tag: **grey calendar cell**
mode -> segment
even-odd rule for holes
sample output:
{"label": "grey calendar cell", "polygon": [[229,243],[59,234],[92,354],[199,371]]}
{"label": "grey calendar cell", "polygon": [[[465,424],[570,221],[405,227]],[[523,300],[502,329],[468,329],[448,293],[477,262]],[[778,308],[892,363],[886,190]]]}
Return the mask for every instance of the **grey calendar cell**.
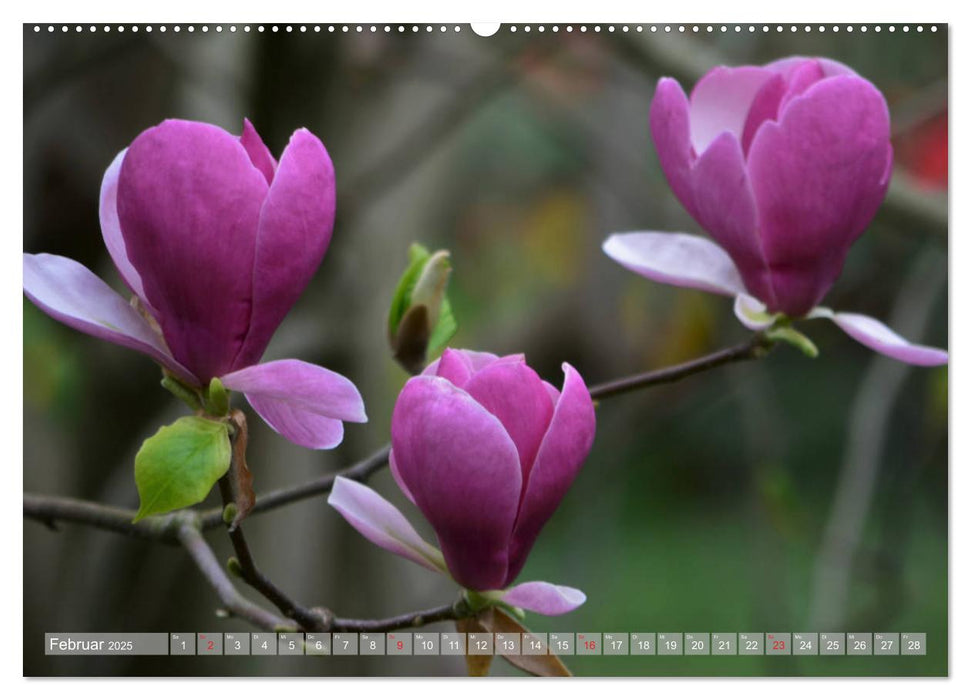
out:
{"label": "grey calendar cell", "polygon": [[385,633],[366,633],[362,632],[359,636],[359,654],[367,656],[376,656],[385,655]]}
{"label": "grey calendar cell", "polygon": [[791,655],[792,651],[791,647],[792,643],[792,637],[791,633],[780,633],[766,633],[765,638],[765,654],[778,656],[787,655]]}
{"label": "grey calendar cell", "polygon": [[196,641],[197,643],[197,651],[198,655],[223,655],[223,633],[198,633]]}
{"label": "grey calendar cell", "polygon": [[439,655],[441,647],[439,633],[435,632],[415,632],[413,635],[413,653],[417,656],[428,656]]}
{"label": "grey calendar cell", "polygon": [[846,644],[845,633],[819,633],[819,655],[845,655]]}
{"label": "grey calendar cell", "polygon": [[872,655],[872,633],[846,633],[846,655]]}
{"label": "grey calendar cell", "polygon": [[304,655],[304,634],[295,632],[287,632],[285,633],[278,633],[278,655]]}
{"label": "grey calendar cell", "polygon": [[684,633],[684,655],[710,655],[710,637],[709,633]]}
{"label": "grey calendar cell", "polygon": [[492,633],[467,633],[467,653],[470,655],[494,655],[494,639]]}
{"label": "grey calendar cell", "polygon": [[548,652],[548,642],[546,633],[524,633],[522,636],[522,651],[523,655],[546,655]]}
{"label": "grey calendar cell", "polygon": [[576,633],[576,655],[602,655],[602,633]]}
{"label": "grey calendar cell", "polygon": [[467,642],[467,638],[465,633],[451,632],[444,632],[440,634],[441,652],[442,655],[459,655],[463,656],[466,654]]}
{"label": "grey calendar cell", "polygon": [[331,633],[306,633],[304,643],[304,654],[309,655],[320,656],[331,655],[332,651]]}
{"label": "grey calendar cell", "polygon": [[358,655],[358,633],[335,633],[332,634],[332,651],[333,655]]}
{"label": "grey calendar cell", "polygon": [[901,655],[926,655],[927,651],[927,646],[926,633],[901,633]]}
{"label": "grey calendar cell", "polygon": [[682,633],[657,633],[657,655],[683,655],[683,637]]}
{"label": "grey calendar cell", "polygon": [[550,653],[561,656],[575,655],[575,637],[573,633],[555,632],[549,633],[549,647]]}
{"label": "grey calendar cell", "polygon": [[764,642],[764,633],[750,633],[738,633],[738,643],[739,655],[762,655],[765,653]]}
{"label": "grey calendar cell", "polygon": [[386,634],[386,651],[388,656],[408,656],[413,654],[413,635],[409,632],[391,632]]}
{"label": "grey calendar cell", "polygon": [[656,655],[656,633],[631,633],[630,638],[630,651],[631,655]]}
{"label": "grey calendar cell", "polygon": [[873,655],[900,655],[900,633],[874,633],[873,644]]}
{"label": "grey calendar cell", "polygon": [[737,633],[712,633],[711,638],[711,655],[737,655]]}
{"label": "grey calendar cell", "polygon": [[196,635],[193,633],[171,633],[169,640],[170,655],[196,655],[195,641]]}
{"label": "grey calendar cell", "polygon": [[498,655],[512,655],[516,656],[521,655],[521,633],[515,633],[497,632],[495,635],[495,653]]}
{"label": "grey calendar cell", "polygon": [[265,632],[253,632],[250,637],[250,646],[252,655],[277,655],[277,641],[275,633]]}
{"label": "grey calendar cell", "polygon": [[628,655],[630,647],[629,633],[604,633],[603,638],[603,655]]}
{"label": "grey calendar cell", "polygon": [[819,637],[818,633],[793,633],[793,647],[792,651],[793,655],[818,655],[819,651]]}
{"label": "grey calendar cell", "polygon": [[246,655],[250,655],[250,637],[249,633],[229,632],[223,634],[224,640],[224,655],[235,656]]}

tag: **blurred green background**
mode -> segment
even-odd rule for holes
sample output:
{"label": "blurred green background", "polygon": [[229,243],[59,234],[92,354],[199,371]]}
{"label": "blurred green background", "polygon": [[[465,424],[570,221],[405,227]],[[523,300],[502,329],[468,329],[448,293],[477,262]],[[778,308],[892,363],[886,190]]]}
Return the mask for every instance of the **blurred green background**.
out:
{"label": "blurred green background", "polygon": [[[656,79],[673,74],[687,89],[714,64],[761,63],[792,54],[825,55],[847,63],[878,86],[891,104],[897,159],[892,193],[867,234],[855,245],[826,305],[875,315],[916,340],[947,346],[947,27],[932,31],[775,31],[652,31],[537,27],[480,38],[468,28],[341,31],[242,31],[100,31],[37,32],[24,27],[24,250],[71,256],[123,289],[98,233],[98,193],[103,170],[140,131],[171,116],[212,122],[238,134],[247,115],[277,156],[293,130],[304,125],[324,140],[336,164],[339,192],[335,237],[317,276],[277,333],[266,358],[299,357],[343,373],[359,385],[371,422],[348,426],[344,443],[331,452],[303,451],[251,419],[250,460],[258,491],[295,483],[344,467],[386,443],[393,400],[407,377],[392,361],[386,343],[386,310],[412,240],[452,251],[454,270],[450,293],[460,329],[452,345],[500,353],[523,352],[541,375],[559,385],[561,361],[571,362],[592,383],[688,359],[746,338],[726,299],[651,283],[613,264],[599,249],[608,233],[644,229],[699,232],[664,182],[646,125]],[[826,323],[803,326],[822,351],[814,362],[783,346],[763,361],[724,369],[601,403],[596,443],[584,470],[539,539],[520,579],[557,581],[586,591],[588,604],[561,619],[531,615],[526,623],[538,632],[845,631],[927,632],[926,657],[571,657],[565,661],[577,675],[943,675],[948,670],[948,421],[946,369],[913,369],[875,356]],[[462,675],[462,658],[54,658],[42,654],[43,632],[119,631],[214,632],[248,629],[244,623],[215,617],[218,600],[181,550],[68,524],[56,531],[24,521],[24,674]],[[132,460],[141,442],[184,410],[158,383],[159,371],[147,358],[66,329],[24,301],[24,489],[137,507]],[[319,498],[253,518],[246,530],[259,565],[302,603],[326,605],[343,617],[380,617],[447,602],[456,592],[444,579],[370,545]],[[371,484],[432,534],[384,471]],[[208,536],[222,558],[231,551],[218,530]],[[498,660],[493,675],[520,673]]]}

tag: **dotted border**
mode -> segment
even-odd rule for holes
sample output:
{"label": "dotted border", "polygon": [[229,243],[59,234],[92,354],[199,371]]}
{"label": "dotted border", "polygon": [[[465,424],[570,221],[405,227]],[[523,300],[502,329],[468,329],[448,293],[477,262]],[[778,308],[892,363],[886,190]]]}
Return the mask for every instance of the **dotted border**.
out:
{"label": "dotted border", "polygon": [[[189,33],[248,33],[252,32],[291,33],[392,33],[405,34],[430,33],[463,32],[461,25],[289,25],[218,24],[214,25],[74,25],[34,24],[33,32],[62,33],[130,32]],[[741,25],[737,24],[705,25],[640,25],[529,25],[503,24],[499,32],[514,33],[547,32],[588,32],[685,33],[701,34],[708,33],[781,33],[842,32],[851,33],[884,32],[922,33],[926,29],[933,33],[938,32],[938,25],[895,25],[891,24],[855,25]]]}

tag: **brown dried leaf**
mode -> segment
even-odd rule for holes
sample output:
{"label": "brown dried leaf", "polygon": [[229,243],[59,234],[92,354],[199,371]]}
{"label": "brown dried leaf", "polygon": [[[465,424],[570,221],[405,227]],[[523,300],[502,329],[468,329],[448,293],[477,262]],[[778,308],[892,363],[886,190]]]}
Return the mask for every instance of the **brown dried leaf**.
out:
{"label": "brown dried leaf", "polygon": [[[572,674],[557,655],[550,653],[544,655],[504,655],[505,659],[514,666],[532,675],[544,677],[555,677],[572,676]],[[494,633],[499,632],[526,634],[531,632],[501,608],[491,607],[480,613],[477,619],[480,625],[486,631]]]}
{"label": "brown dried leaf", "polygon": [[227,475],[233,501],[237,510],[236,514],[230,526],[230,530],[234,530],[250,512],[255,504],[256,496],[253,486],[253,478],[246,461],[246,454],[248,438],[248,429],[245,415],[240,409],[234,409],[229,416],[235,430],[233,438],[233,455],[229,471]]}
{"label": "brown dried leaf", "polygon": [[[492,655],[472,655],[467,653],[465,657],[469,676],[473,677],[487,676],[493,659]],[[489,631],[482,624],[477,617],[461,619],[456,621],[456,627],[457,631],[464,634]]]}

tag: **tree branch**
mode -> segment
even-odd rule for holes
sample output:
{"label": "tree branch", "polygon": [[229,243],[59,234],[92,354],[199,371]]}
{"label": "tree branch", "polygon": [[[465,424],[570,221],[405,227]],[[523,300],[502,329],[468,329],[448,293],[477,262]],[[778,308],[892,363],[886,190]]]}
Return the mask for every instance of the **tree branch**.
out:
{"label": "tree branch", "polygon": [[243,597],[236,589],[224,571],[223,567],[202,535],[197,522],[193,523],[186,518],[176,530],[178,540],[188,553],[211,587],[215,590],[226,610],[237,617],[248,621],[259,628],[270,631],[296,629],[298,624],[291,620],[285,619],[265,610]]}
{"label": "tree branch", "polygon": [[604,399],[643,388],[677,381],[683,378],[731,363],[761,358],[766,355],[774,343],[759,332],[746,342],[676,365],[625,377],[591,386],[589,390],[593,399]]}
{"label": "tree branch", "polygon": [[[314,609],[308,608],[296,602],[270,579],[260,571],[256,564],[244,535],[241,525],[227,523],[227,529],[236,557],[230,564],[230,569],[273,604],[286,616],[297,622],[301,629],[308,631],[324,631],[328,629],[333,617],[329,610],[318,608]],[[232,491],[227,475],[220,479],[219,486],[224,505],[232,503]]]}
{"label": "tree branch", "polygon": [[400,629],[420,627],[437,622],[463,619],[473,614],[461,600],[455,603],[424,610],[407,613],[389,618],[372,620],[341,618],[335,618],[330,629],[334,632],[386,632]]}
{"label": "tree branch", "polygon": [[[353,480],[363,482],[387,464],[391,446],[386,445],[369,457],[343,470],[294,486],[281,488],[258,496],[255,505],[249,513],[253,514],[277,508],[330,491],[336,478],[340,476]],[[203,530],[213,529],[222,525],[222,508],[214,508],[201,514]]]}
{"label": "tree branch", "polygon": [[137,511],[71,498],[24,493],[24,517],[38,521],[57,531],[57,522],[73,522],[130,536],[173,544],[179,544],[178,530],[180,523],[175,514],[148,517],[138,522],[132,522]]}

